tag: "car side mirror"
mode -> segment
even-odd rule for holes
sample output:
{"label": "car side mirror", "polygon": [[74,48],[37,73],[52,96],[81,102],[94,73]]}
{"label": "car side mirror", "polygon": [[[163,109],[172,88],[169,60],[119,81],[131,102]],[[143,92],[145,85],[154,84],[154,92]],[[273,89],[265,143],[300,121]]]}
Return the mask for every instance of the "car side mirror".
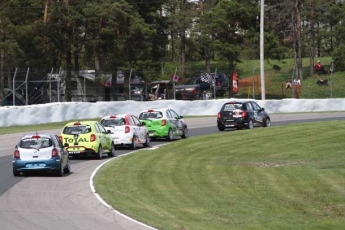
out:
{"label": "car side mirror", "polygon": [[180,119],[183,119],[183,116],[179,116]]}
{"label": "car side mirror", "polygon": [[143,125],[144,127],[146,124],[144,121],[140,123]]}
{"label": "car side mirror", "polygon": [[264,108],[260,108],[259,111],[260,112],[266,110]]}
{"label": "car side mirror", "polygon": [[69,147],[69,144],[68,143],[64,143],[64,147]]}
{"label": "car side mirror", "polygon": [[107,130],[106,132],[107,134],[111,134],[112,133],[111,130]]}

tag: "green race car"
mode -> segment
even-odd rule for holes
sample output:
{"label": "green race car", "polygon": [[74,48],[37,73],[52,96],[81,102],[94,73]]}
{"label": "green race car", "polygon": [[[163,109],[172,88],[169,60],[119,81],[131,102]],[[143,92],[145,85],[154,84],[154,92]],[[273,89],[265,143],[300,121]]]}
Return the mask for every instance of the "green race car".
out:
{"label": "green race car", "polygon": [[150,138],[154,139],[159,138],[165,138],[170,141],[174,139],[174,137],[188,138],[188,129],[187,125],[183,119],[183,116],[178,115],[174,110],[167,108],[160,109],[152,109],[141,111],[139,118],[141,122],[145,125],[149,133]]}
{"label": "green race car", "polygon": [[101,124],[100,122],[94,121],[81,121],[79,122],[73,122],[67,123],[64,127],[60,136],[61,141],[68,152],[70,156],[77,156],[79,155],[84,156],[91,155],[96,156],[97,159],[102,159],[103,153],[107,153],[109,157],[115,157],[115,149],[112,138],[111,136]]}

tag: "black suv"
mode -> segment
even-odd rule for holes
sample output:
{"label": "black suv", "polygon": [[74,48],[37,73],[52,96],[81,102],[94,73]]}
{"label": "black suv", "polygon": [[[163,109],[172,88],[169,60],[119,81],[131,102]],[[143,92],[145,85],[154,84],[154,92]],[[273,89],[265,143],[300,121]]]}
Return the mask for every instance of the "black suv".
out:
{"label": "black suv", "polygon": [[226,129],[237,129],[246,128],[251,129],[255,126],[259,126],[268,127],[271,125],[270,117],[264,108],[260,107],[255,101],[232,101],[230,102],[226,102],[222,107],[217,117],[217,126],[220,132]]}
{"label": "black suv", "polygon": [[215,83],[216,89],[216,96],[218,96],[223,97],[226,92],[227,92],[228,88],[228,82],[226,74],[219,72],[220,73],[216,73],[216,77],[214,78],[214,73],[200,73],[194,76],[188,80],[185,84],[187,85],[198,84],[201,92],[206,91],[210,91],[211,94],[213,94],[213,89],[214,81],[215,79],[216,85]]}

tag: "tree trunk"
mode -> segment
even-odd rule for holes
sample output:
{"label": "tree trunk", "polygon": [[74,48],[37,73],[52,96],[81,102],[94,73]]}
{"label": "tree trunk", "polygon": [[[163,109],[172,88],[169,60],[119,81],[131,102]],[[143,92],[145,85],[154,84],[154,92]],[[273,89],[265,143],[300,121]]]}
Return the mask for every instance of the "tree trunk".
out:
{"label": "tree trunk", "polygon": [[[317,40],[317,49],[318,57],[321,57],[321,42],[320,35]],[[318,21],[317,24],[318,34],[320,34],[320,24]]]}
{"label": "tree trunk", "polygon": [[296,18],[297,38],[297,51],[298,57],[297,62],[298,76],[300,80],[303,80],[303,74],[302,57],[301,32],[301,6],[300,1],[298,1]]}
{"label": "tree trunk", "polygon": [[181,76],[184,77],[185,73],[185,52],[186,40],[186,36],[184,28],[180,31],[180,38],[181,36],[180,41],[180,68]]}
{"label": "tree trunk", "polygon": [[[171,30],[170,29],[171,39],[171,60],[174,64],[175,60],[175,43],[174,45],[175,40],[175,36],[174,21],[172,21]],[[174,7],[173,5],[171,8],[171,15],[174,15],[175,12]]]}
{"label": "tree trunk", "polygon": [[301,43],[301,19],[300,4],[299,0],[294,0],[293,5],[293,15],[292,13],[294,29],[293,27],[293,29],[294,37],[293,35],[294,53],[295,73],[296,77],[300,79],[301,81],[303,78],[302,74],[302,70]]}
{"label": "tree trunk", "polygon": [[[0,49],[0,106],[3,106],[4,104],[4,99],[6,96],[7,95],[3,94],[4,90],[4,50],[2,49]],[[1,25],[1,18],[0,20],[0,27]],[[0,31],[1,33],[1,29]]]}
{"label": "tree trunk", "polygon": [[72,61],[71,46],[69,41],[67,42],[66,59],[66,74],[65,85],[66,83],[65,97],[64,101],[68,102],[72,101],[72,90],[73,90],[71,82],[72,76]]}
{"label": "tree trunk", "polygon": [[315,28],[314,30],[316,14],[315,9],[315,4],[316,4],[315,0],[311,0],[310,4],[311,8],[310,17],[310,76],[314,77],[314,67],[315,49]]}
{"label": "tree trunk", "polygon": [[[101,59],[100,61],[100,55],[98,51],[98,46],[97,44],[95,48],[94,46],[94,51],[95,69],[95,86],[98,90],[97,100],[103,100],[102,88],[101,86],[102,86],[101,82],[97,81],[101,73],[100,68]],[[96,43],[98,44],[97,41]]]}
{"label": "tree trunk", "polygon": [[111,90],[110,95],[110,100],[112,101],[116,101],[118,100],[117,93],[118,92],[117,85],[117,73],[118,69],[117,66],[117,62],[115,62],[114,70],[112,74],[112,82],[110,90]]}
{"label": "tree trunk", "polygon": [[209,51],[206,47],[205,52],[205,60],[206,72],[209,73],[210,73],[210,58]]}
{"label": "tree trunk", "polygon": [[[7,96],[3,94],[4,90],[4,57],[5,51],[4,53],[4,48],[0,48],[0,106],[4,105],[4,98]],[[0,18],[0,37],[1,39],[4,35],[4,23],[3,19]]]}

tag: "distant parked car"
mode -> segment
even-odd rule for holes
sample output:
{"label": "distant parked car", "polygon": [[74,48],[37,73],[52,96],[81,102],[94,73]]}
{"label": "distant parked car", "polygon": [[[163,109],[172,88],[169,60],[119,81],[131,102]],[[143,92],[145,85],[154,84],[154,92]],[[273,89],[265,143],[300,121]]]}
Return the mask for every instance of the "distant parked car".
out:
{"label": "distant parked car", "polygon": [[22,137],[19,141],[15,148],[13,156],[13,176],[20,176],[21,172],[25,173],[32,172],[51,172],[56,173],[57,176],[61,176],[65,173],[70,173],[69,157],[68,153],[64,148],[62,143],[57,135],[48,133],[43,133],[37,134],[27,134]]}
{"label": "distant parked car", "polygon": [[100,122],[96,121],[77,121],[67,123],[62,130],[60,137],[62,141],[70,156],[82,156],[93,155],[98,159],[102,159],[104,153],[107,153],[109,157],[115,157],[115,147],[113,143],[111,135],[109,135],[110,131],[108,132]]}
{"label": "distant parked car", "polygon": [[206,90],[209,95],[210,98],[212,98],[214,93],[213,85],[215,84],[216,89],[215,87],[216,96],[218,96],[223,97],[224,95],[227,91],[229,86],[228,87],[228,82],[227,77],[224,73],[218,72],[217,72],[215,77],[215,73],[201,73],[196,75],[187,81],[186,84],[199,84],[201,92],[202,92]]}
{"label": "distant parked car", "polygon": [[145,125],[149,133],[149,135],[152,139],[161,138],[165,138],[170,141],[175,137],[188,138],[188,129],[187,125],[183,119],[183,116],[180,115],[172,109],[168,108],[163,108],[161,109],[150,109],[141,111],[139,118],[141,122]]}
{"label": "distant parked car", "polygon": [[251,129],[255,126],[260,126],[267,127],[271,126],[271,122],[269,114],[265,110],[265,109],[261,107],[254,101],[230,101],[223,104],[217,117],[217,126],[220,131],[224,131],[226,129],[237,129],[246,128]]}
{"label": "distant parked car", "polygon": [[112,115],[106,116],[101,119],[101,123],[110,134],[112,136],[113,142],[115,146],[129,146],[133,149],[136,149],[138,145],[143,145],[143,147],[150,147],[150,139],[148,131],[142,123],[135,115],[127,114],[122,114],[120,115]]}
{"label": "distant parked car", "polygon": [[148,101],[157,100],[174,99],[174,84],[172,81],[168,80],[158,80],[160,81],[155,81],[151,82],[144,87],[141,91],[143,98],[143,100]]}

